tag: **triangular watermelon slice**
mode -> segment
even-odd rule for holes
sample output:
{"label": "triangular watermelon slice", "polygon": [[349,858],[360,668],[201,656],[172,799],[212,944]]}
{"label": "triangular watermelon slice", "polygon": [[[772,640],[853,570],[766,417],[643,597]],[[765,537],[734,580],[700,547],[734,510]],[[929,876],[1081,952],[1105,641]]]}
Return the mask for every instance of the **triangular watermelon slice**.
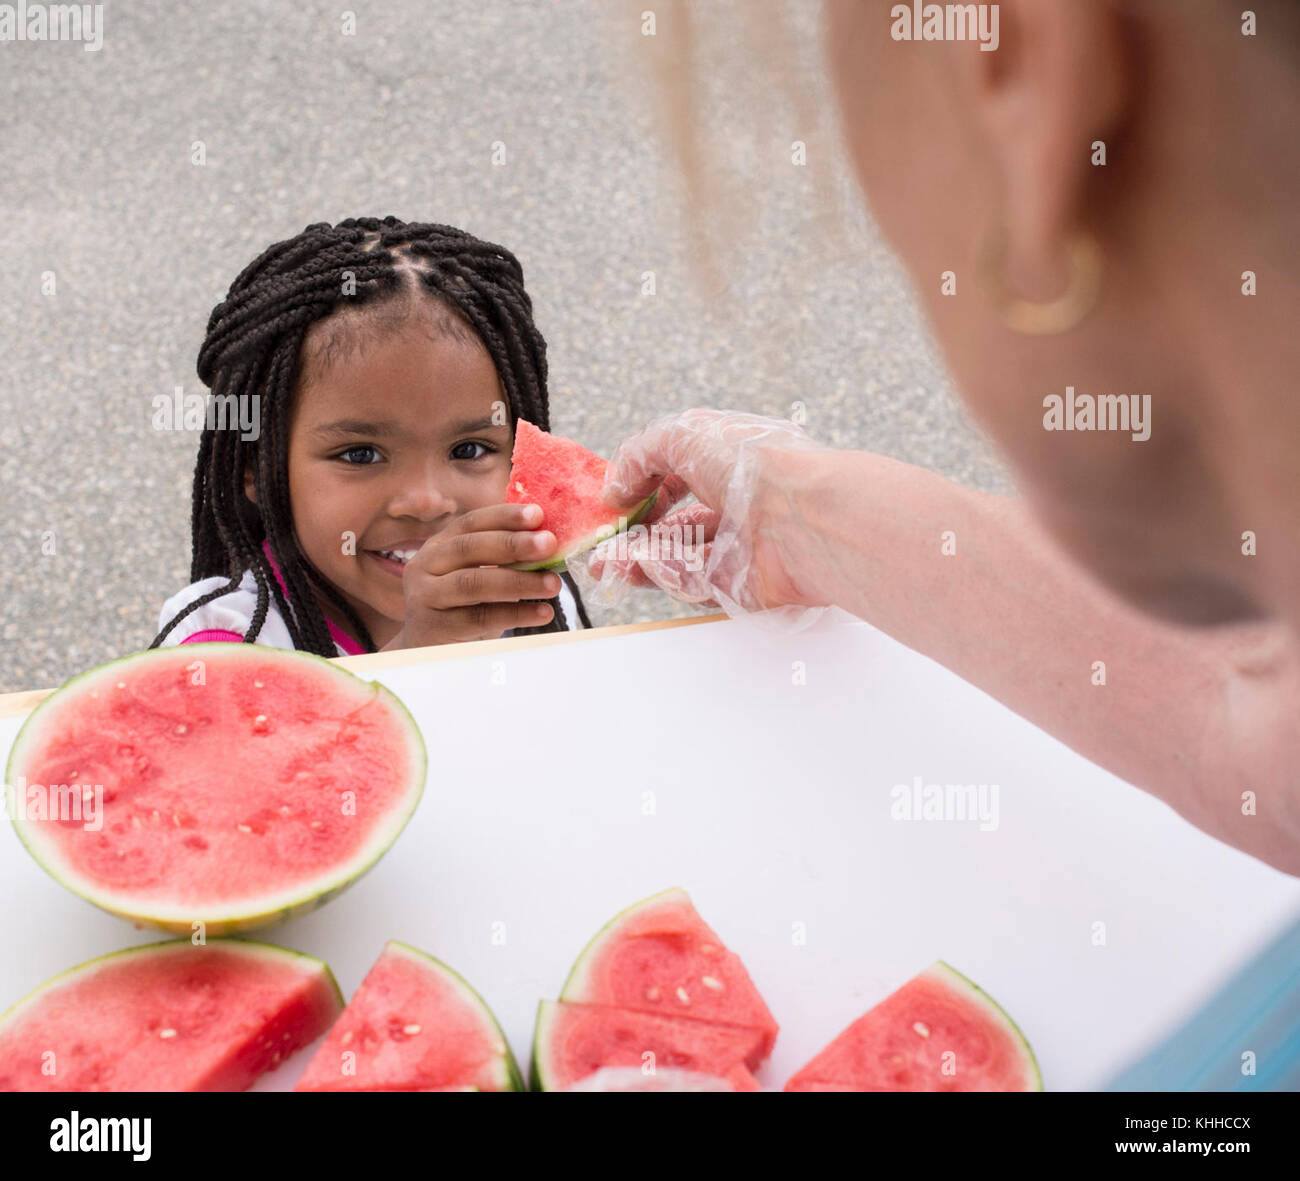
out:
{"label": "triangular watermelon slice", "polygon": [[654,1014],[756,1029],[762,1034],[747,1057],[746,1065],[754,1071],[770,1054],[779,1028],[738,956],[727,949],[714,931],[703,921],[684,890],[676,887],[652,896],[621,912],[597,934],[576,962],[560,995],[560,1001],[613,1006]]}
{"label": "triangular watermelon slice", "polygon": [[215,938],[198,947],[185,940],[148,944],[92,959],[44,983],[0,1017],[0,1091],[138,1092],[143,1091],[240,1091],[320,1035],[343,1008],[342,998],[329,968],[320,960],[275,946],[241,940]]}
{"label": "triangular watermelon slice", "polygon": [[539,1006],[532,1062],[532,1082],[535,1090],[557,1091],[566,1089],[607,1067],[636,1067],[651,1072],[661,1067],[728,1080],[736,1091],[756,1091],[760,1089],[745,1063],[757,1053],[763,1035],[760,1030],[645,1013],[611,1006],[542,1001]]}
{"label": "triangular watermelon slice", "polygon": [[557,551],[545,561],[516,563],[511,568],[523,570],[564,569],[569,559],[641,520],[649,512],[657,496],[657,491],[629,510],[612,510],[600,498],[607,467],[606,461],[574,441],[542,431],[532,423],[522,419],[516,422],[510,481],[505,503],[536,503],[543,509],[543,520],[539,528],[552,532],[557,538]]}
{"label": "triangular watermelon slice", "polygon": [[985,992],[941,960],[937,961],[853,1023],[785,1085],[784,1091],[1042,1091],[1042,1080],[1032,1050],[1014,1022]]}
{"label": "triangular watermelon slice", "polygon": [[298,1091],[523,1091],[523,1080],[501,1028],[481,997],[463,978],[441,962],[406,944],[390,940],[294,1088]]}

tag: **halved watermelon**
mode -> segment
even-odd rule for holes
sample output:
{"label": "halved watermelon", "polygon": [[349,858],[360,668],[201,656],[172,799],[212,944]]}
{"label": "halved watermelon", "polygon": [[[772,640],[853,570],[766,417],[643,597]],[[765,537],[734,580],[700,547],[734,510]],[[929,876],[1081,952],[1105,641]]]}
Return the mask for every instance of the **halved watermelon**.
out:
{"label": "halved watermelon", "polygon": [[784,1091],[1042,1091],[1042,1079],[1030,1046],[1009,1016],[981,988],[940,960],[854,1022],[786,1084]]}
{"label": "halved watermelon", "polygon": [[92,670],[70,681],[33,711],[13,744],[6,775],[15,795],[15,830],[39,864],[68,888],[111,913],[163,930],[189,933],[200,922],[209,936],[253,929],[312,909],[339,893],[373,865],[405,826],[424,789],[425,751],[419,729],[393,693],[313,655],[248,644],[202,643],[142,652]]}
{"label": "halved watermelon", "polygon": [[0,1016],[0,1091],[236,1091],[246,1089],[261,1075],[322,1034],[344,1007],[334,976],[322,961],[280,947],[240,940],[215,939],[200,947],[183,940],[151,944],[100,956],[52,978]]}
{"label": "halved watermelon", "polygon": [[521,419],[516,423],[509,488],[504,503],[537,503],[543,510],[543,520],[539,528],[552,532],[557,538],[557,552],[546,561],[517,563],[510,567],[521,570],[564,569],[569,559],[641,520],[651,508],[657,496],[657,491],[629,510],[613,510],[603,503],[600,495],[607,467],[605,460],[568,438],[552,435]]}
{"label": "halved watermelon", "polygon": [[390,940],[297,1084],[297,1091],[523,1091],[523,1079],[501,1028],[481,997],[463,978],[441,962],[406,944]]}
{"label": "halved watermelon", "polygon": [[755,1029],[761,1032],[746,1061],[753,1071],[770,1055],[779,1028],[739,958],[727,948],[696,911],[684,889],[673,888],[650,897],[619,913],[597,934],[577,960],[560,995],[560,1001],[611,1006],[657,1014]]}
{"label": "halved watermelon", "polygon": [[539,1006],[533,1046],[532,1079],[534,1090],[565,1091],[605,1067],[636,1067],[652,1072],[661,1066],[727,1080],[737,1091],[756,1091],[760,1088],[745,1064],[757,1053],[763,1037],[761,1030],[647,1013],[609,1006],[542,1001]]}

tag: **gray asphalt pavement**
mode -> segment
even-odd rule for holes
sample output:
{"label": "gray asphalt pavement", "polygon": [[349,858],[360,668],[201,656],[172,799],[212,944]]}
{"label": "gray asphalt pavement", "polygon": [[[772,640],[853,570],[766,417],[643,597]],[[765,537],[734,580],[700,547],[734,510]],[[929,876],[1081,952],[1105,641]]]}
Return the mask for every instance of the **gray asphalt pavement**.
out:
{"label": "gray asphalt pavement", "polygon": [[[722,257],[727,290],[719,297],[695,286],[681,190],[663,153],[645,80],[637,76],[639,9],[580,0],[374,0],[354,3],[356,34],[343,32],[338,3],[109,0],[98,52],[70,42],[0,43],[0,217],[0,495],[1,690],[43,687],[150,641],[162,601],[189,581],[189,491],[197,436],[151,429],[153,397],[200,390],[194,363],[208,315],[237,273],[268,245],[314,222],[368,215],[447,222],[508,246],[520,257],[550,353],[553,429],[608,455],[624,436],[655,415],[700,404],[785,416],[796,399],[807,406],[807,430],[832,445],[881,450],[980,488],[1008,490],[1004,471],[960,411],[907,285],[860,208],[849,206],[838,243],[820,238],[819,186],[851,199],[839,149],[770,94],[745,38],[725,35],[743,5],[703,3],[724,35],[710,45],[706,162],[727,163],[755,215],[748,235]],[[610,623],[697,613],[645,590],[594,621]],[[815,9],[803,4],[790,50],[800,84],[816,85]],[[809,143],[808,164],[791,164],[792,140]],[[644,272],[655,272],[655,295],[641,295]],[[506,163],[492,163],[493,143],[506,145]],[[192,162],[198,140],[207,162]]]}

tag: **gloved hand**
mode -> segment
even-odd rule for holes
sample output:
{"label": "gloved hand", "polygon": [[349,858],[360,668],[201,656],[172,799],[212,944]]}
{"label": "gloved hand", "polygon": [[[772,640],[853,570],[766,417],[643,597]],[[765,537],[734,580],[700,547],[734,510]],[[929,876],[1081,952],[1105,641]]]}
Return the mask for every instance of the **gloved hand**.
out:
{"label": "gloved hand", "polygon": [[[724,608],[732,616],[776,609],[784,625],[803,626],[821,613],[798,587],[798,570],[793,568],[789,529],[799,527],[789,513],[771,511],[789,504],[775,452],[826,450],[791,421],[730,411],[698,408],[654,420],[620,445],[610,463],[603,495],[612,507],[631,509],[657,487],[661,492],[642,529],[610,539],[573,564],[585,598],[613,602],[628,586],[657,586],[679,600]],[[689,492],[699,501],[673,508]]]}

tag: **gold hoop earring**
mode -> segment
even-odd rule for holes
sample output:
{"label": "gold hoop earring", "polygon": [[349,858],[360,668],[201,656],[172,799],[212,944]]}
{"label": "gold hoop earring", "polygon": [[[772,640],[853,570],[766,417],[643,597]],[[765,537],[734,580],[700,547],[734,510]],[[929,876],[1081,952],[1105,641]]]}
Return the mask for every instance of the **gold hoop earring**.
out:
{"label": "gold hoop earring", "polygon": [[1004,229],[1000,227],[987,236],[978,257],[977,274],[980,284],[999,317],[1007,327],[1016,332],[1031,335],[1052,335],[1064,333],[1082,321],[1095,305],[1100,286],[1101,254],[1097,240],[1087,231],[1076,229],[1067,245],[1068,280],[1065,292],[1054,300],[1043,302],[1025,300],[1011,293],[1006,285],[1003,271],[1006,237]]}

